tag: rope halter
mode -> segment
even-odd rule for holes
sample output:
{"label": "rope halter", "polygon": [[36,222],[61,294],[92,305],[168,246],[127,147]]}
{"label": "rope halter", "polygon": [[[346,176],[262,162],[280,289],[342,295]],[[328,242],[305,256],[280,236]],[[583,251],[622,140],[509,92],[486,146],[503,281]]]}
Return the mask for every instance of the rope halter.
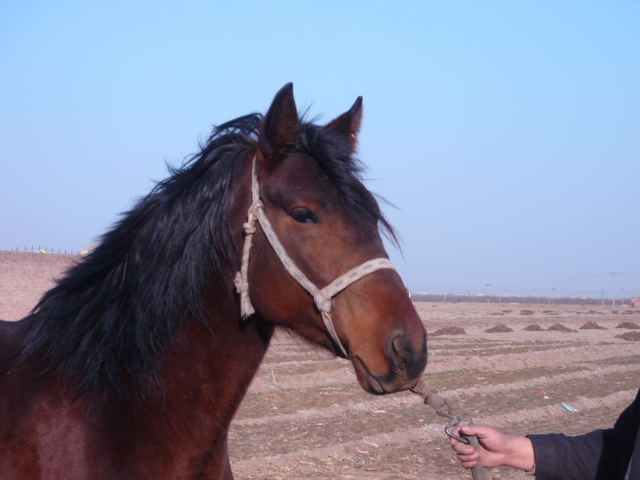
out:
{"label": "rope halter", "polygon": [[257,174],[256,157],[254,157],[252,167],[252,203],[248,210],[248,220],[244,225],[245,235],[241,268],[236,274],[235,281],[235,287],[240,296],[242,319],[246,319],[255,312],[249,296],[248,271],[248,266],[253,236],[256,231],[256,219],[288,274],[302,286],[313,298],[315,304],[321,313],[324,324],[331,337],[346,358],[347,353],[335,330],[331,316],[332,298],[348,286],[367,275],[381,269],[396,269],[388,258],[379,258],[368,261],[348,271],[320,290],[313,284],[295,264],[289,256],[275,233],[263,210],[263,204],[260,199]]}

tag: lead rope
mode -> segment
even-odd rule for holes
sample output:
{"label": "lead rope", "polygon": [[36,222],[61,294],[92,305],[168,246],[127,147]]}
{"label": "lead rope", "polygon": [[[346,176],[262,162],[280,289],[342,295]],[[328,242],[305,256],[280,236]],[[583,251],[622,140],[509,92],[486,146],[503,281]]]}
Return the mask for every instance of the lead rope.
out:
{"label": "lead rope", "polygon": [[[463,443],[471,445],[475,451],[479,450],[478,440],[476,436],[465,436],[461,437],[452,433],[451,429],[457,427],[461,422],[466,421],[470,425],[474,424],[469,414],[455,415],[452,414],[452,406],[450,402],[439,395],[436,389],[432,388],[421,379],[411,390],[413,392],[424,398],[424,404],[433,408],[438,415],[448,418],[449,422],[445,428],[446,435]],[[474,480],[485,480],[484,471],[479,457],[476,464],[472,470],[472,475]],[[446,411],[442,410],[446,406]]]}
{"label": "lead rope", "polygon": [[288,274],[302,286],[313,298],[329,334],[346,358],[348,355],[336,332],[331,316],[332,298],[341,291],[353,283],[367,275],[381,269],[396,269],[388,258],[379,258],[368,261],[348,271],[322,289],[318,289],[293,262],[280,242],[263,210],[263,205],[259,197],[259,187],[257,178],[256,161],[254,156],[252,167],[252,203],[249,208],[247,221],[243,226],[246,234],[240,271],[236,275],[234,283],[241,298],[241,318],[245,319],[255,312],[249,296],[248,273],[249,258],[252,242],[252,238],[256,231],[256,220],[258,221],[265,235]]}

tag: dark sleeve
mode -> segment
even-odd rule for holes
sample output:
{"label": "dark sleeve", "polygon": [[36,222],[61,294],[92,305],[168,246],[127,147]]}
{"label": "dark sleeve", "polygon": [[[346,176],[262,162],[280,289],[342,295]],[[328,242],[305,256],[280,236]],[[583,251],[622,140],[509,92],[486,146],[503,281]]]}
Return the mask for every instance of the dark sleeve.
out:
{"label": "dark sleeve", "polygon": [[527,436],[532,441],[536,462],[536,480],[606,480],[623,479],[631,457],[640,420],[640,391],[632,404],[620,415],[613,428],[593,431],[584,435],[574,436],[566,436],[562,434],[532,435]]}

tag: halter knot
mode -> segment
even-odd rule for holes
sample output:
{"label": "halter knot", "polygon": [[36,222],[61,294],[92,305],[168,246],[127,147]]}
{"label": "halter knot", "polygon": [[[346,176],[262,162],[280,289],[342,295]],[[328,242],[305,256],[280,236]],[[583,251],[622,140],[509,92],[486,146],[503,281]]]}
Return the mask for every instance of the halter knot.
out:
{"label": "halter knot", "polygon": [[238,293],[243,294],[241,293],[248,292],[248,283],[247,281],[243,279],[242,275],[240,272],[236,272],[236,275],[234,279],[234,284]]}
{"label": "halter knot", "polygon": [[263,206],[262,202],[258,199],[253,202],[248,211],[248,216],[247,221],[243,225],[244,232],[248,235],[252,235],[256,232],[256,228],[257,214],[258,209],[262,208]]}
{"label": "halter knot", "polygon": [[236,289],[240,296],[241,318],[245,319],[252,315],[255,311],[253,307],[248,293],[249,287],[248,281],[245,276],[243,276],[241,272],[237,272],[234,280],[234,284]]}
{"label": "halter knot", "polygon": [[317,307],[321,312],[330,313],[332,305],[332,299],[330,295],[326,291],[326,289],[322,289],[317,292],[314,296],[314,301]]}
{"label": "halter knot", "polygon": [[244,223],[243,226],[244,231],[247,235],[251,235],[255,234],[256,230],[255,219],[252,220],[254,221]]}

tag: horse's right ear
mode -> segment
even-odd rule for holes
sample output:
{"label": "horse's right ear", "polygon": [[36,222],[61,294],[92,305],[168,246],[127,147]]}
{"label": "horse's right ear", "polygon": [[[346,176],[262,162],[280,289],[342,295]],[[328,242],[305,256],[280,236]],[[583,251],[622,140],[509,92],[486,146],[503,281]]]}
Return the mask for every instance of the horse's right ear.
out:
{"label": "horse's right ear", "polygon": [[293,83],[288,83],[277,93],[269,109],[262,122],[260,131],[259,148],[261,152],[262,159],[268,161],[275,160],[288,150],[293,144],[298,132],[298,125],[299,121],[295,102],[293,94]]}

